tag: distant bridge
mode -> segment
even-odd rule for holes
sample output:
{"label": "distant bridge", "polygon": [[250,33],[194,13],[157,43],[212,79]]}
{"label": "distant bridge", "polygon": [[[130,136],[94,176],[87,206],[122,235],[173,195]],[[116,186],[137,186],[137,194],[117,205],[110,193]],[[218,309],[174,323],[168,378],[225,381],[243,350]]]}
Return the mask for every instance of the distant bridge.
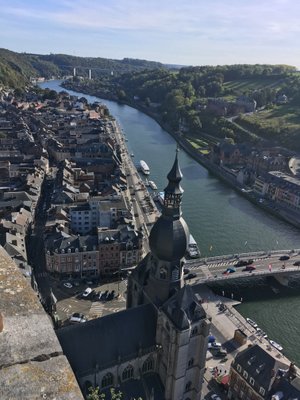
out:
{"label": "distant bridge", "polygon": [[92,79],[92,71],[99,71],[106,72],[110,75],[114,75],[114,71],[112,69],[106,68],[94,67],[86,66],[82,66],[78,65],[74,67],[75,66],[60,64],[56,64],[58,67],[63,68],[67,68],[71,70],[69,71],[73,71],[73,77],[77,76],[78,70],[81,70],[88,71],[88,78],[91,79]]}
{"label": "distant bridge", "polygon": [[[186,266],[192,272],[196,274],[196,277],[191,279],[191,283],[195,284],[200,283],[219,283],[233,280],[237,280],[261,277],[272,276],[280,283],[285,286],[288,286],[290,277],[300,276],[300,266],[293,264],[298,260],[300,264],[300,248],[293,250],[279,250],[267,252],[257,252],[211,257],[203,259],[187,261]],[[251,272],[245,270],[246,266],[236,267],[237,262],[242,260],[246,261],[250,259],[254,262],[250,265],[256,268]],[[228,269],[235,269],[235,272],[225,272]],[[283,257],[288,257],[288,260],[279,259]]]}

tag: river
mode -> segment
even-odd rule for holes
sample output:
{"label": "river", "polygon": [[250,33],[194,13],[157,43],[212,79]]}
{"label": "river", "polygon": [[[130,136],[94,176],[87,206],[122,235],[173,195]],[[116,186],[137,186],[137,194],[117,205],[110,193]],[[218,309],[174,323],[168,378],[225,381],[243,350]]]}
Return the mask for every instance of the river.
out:
{"label": "river", "polygon": [[[199,246],[202,256],[208,256],[264,250],[285,249],[299,248],[299,230],[285,222],[265,212],[251,203],[213,176],[208,171],[182,150],[179,154],[179,160],[183,175],[182,185],[184,189],[183,204],[183,215],[191,231]],[[300,332],[300,297],[298,289],[280,289],[280,294],[276,295],[264,285],[254,290],[249,282],[247,288],[233,287],[225,288],[228,293],[232,293],[237,298],[243,298],[243,303],[238,308],[238,312],[255,320],[261,328],[267,332],[272,339],[279,342],[284,348],[286,355],[300,364],[300,344],[297,333]],[[166,176],[170,169],[174,160],[176,144],[175,140],[152,119],[134,108],[114,102],[67,90],[71,94],[85,97],[90,102],[100,101],[107,106],[122,128],[128,140],[127,144],[130,152],[134,154],[134,158],[137,162],[141,159],[145,160],[149,166],[151,173],[150,177],[157,185],[159,190],[163,190],[167,183]],[[38,85],[41,87],[61,91],[60,81],[50,81]]]}

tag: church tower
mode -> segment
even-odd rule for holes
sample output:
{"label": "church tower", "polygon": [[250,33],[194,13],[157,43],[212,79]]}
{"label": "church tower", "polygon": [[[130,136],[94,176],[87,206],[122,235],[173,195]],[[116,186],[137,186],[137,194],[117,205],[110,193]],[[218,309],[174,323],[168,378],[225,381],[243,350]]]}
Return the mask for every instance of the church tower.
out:
{"label": "church tower", "polygon": [[167,186],[164,190],[164,201],[161,215],[152,228],[149,237],[150,252],[132,274],[129,280],[127,300],[127,308],[143,304],[150,302],[160,306],[179,290],[184,286],[183,275],[184,256],[186,252],[189,239],[189,230],[187,225],[182,216],[181,205],[183,190],[180,184],[182,176],[178,161],[178,149],[177,149],[174,163],[170,171],[167,176],[168,180]]}
{"label": "church tower", "polygon": [[164,387],[164,400],[200,400],[202,383],[204,374],[208,339],[211,321],[202,306],[201,298],[190,285],[184,285],[183,274],[184,259],[189,239],[189,231],[186,223],[182,217],[181,205],[183,190],[180,184],[182,176],[178,161],[178,148],[174,163],[167,177],[169,182],[164,190],[164,201],[161,215],[153,226],[149,238],[150,251],[147,255],[139,264],[129,277],[127,291],[127,308],[138,307],[149,303],[155,308],[157,317],[156,327],[155,370],[158,374]]}

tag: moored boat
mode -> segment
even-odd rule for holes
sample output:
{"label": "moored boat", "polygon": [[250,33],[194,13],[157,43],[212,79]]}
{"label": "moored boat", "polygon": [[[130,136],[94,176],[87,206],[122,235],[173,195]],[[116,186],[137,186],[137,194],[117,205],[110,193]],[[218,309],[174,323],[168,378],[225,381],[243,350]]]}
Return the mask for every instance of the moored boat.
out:
{"label": "moored boat", "polygon": [[157,200],[162,206],[164,202],[164,192],[159,192],[155,198],[156,202]]}
{"label": "moored boat", "polygon": [[149,186],[152,188],[150,189],[157,190],[157,186],[154,181],[150,180],[149,182]]}
{"label": "moored boat", "polygon": [[145,184],[147,187],[150,186],[150,183],[146,177]]}
{"label": "moored boat", "polygon": [[199,258],[200,256],[200,252],[197,244],[193,236],[190,234],[188,247],[187,251],[190,258]]}
{"label": "moored boat", "polygon": [[250,318],[246,318],[246,320],[250,325],[256,329],[258,326],[255,322],[256,321],[251,320]]}
{"label": "moored boat", "polygon": [[281,351],[283,350],[283,347],[279,344],[272,340],[269,340],[270,344],[278,350]]}
{"label": "moored boat", "polygon": [[141,170],[145,175],[149,175],[150,174],[150,170],[148,165],[147,164],[144,160],[140,160],[140,166]]}

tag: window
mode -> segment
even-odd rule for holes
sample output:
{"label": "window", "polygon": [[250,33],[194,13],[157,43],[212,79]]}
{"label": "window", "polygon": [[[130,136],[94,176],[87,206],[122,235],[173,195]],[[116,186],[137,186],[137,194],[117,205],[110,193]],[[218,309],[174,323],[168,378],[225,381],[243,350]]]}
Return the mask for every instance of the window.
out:
{"label": "window", "polygon": [[189,391],[191,388],[191,384],[192,384],[190,380],[188,383],[187,381],[187,384],[185,386],[185,391]]}
{"label": "window", "polygon": [[250,384],[253,386],[255,383],[255,381],[251,376],[250,380]]}
{"label": "window", "polygon": [[113,385],[113,375],[111,373],[107,373],[102,379],[101,386],[102,388]]}
{"label": "window", "polygon": [[188,367],[190,367],[194,364],[194,360],[192,357],[188,362]]}
{"label": "window", "polygon": [[260,387],[259,392],[263,397],[265,394],[265,389],[262,387]]}
{"label": "window", "polygon": [[193,336],[197,334],[198,333],[198,329],[196,325],[195,328],[194,326],[191,332],[191,336]]}
{"label": "window", "polygon": [[152,371],[154,366],[154,362],[152,357],[148,357],[143,364],[142,368],[142,372],[145,373],[149,371]]}
{"label": "window", "polygon": [[239,372],[242,372],[242,369],[240,365],[238,363],[237,368],[238,373]]}
{"label": "window", "polygon": [[124,370],[122,374],[122,381],[127,380],[133,377],[133,373],[134,371],[132,366],[130,365],[128,365]]}
{"label": "window", "polygon": [[244,370],[243,372],[243,376],[246,380],[248,377],[248,372]]}

